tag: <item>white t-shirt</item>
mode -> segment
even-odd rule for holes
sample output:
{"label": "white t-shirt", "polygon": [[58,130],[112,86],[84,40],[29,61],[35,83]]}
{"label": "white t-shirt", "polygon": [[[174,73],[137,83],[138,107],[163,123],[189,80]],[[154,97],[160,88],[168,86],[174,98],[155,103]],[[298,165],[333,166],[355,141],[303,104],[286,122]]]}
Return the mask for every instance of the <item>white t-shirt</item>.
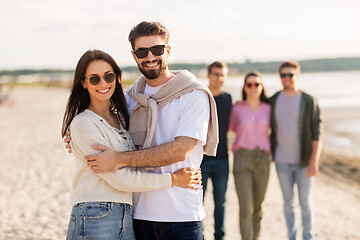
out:
{"label": "white t-shirt", "polygon": [[[182,136],[190,137],[199,140],[197,144],[185,161],[181,161],[167,166],[154,168],[156,173],[172,173],[181,168],[187,167],[191,167],[195,169],[200,168],[203,155],[203,147],[206,142],[210,112],[209,100],[207,95],[204,91],[196,90],[178,98],[158,109],[157,116],[157,144],[159,145],[168,142],[174,141],[175,137]],[[148,192],[133,193],[134,213],[133,219],[168,222],[202,221],[205,216],[205,212],[202,205],[202,201],[203,191],[177,187],[172,187]],[[128,104],[129,114],[137,103],[133,98],[126,94],[125,96]],[[163,86],[155,87],[146,86],[143,94],[154,94]]]}

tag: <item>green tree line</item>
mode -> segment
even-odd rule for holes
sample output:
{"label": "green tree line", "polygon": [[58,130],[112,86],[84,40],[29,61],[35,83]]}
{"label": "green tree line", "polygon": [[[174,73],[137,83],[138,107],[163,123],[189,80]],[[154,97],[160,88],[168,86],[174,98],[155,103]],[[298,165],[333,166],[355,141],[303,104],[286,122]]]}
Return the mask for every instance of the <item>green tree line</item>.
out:
{"label": "green tree line", "polygon": [[[302,60],[299,61],[303,72],[344,71],[351,71],[360,70],[360,57],[355,58],[344,58],[324,59]],[[278,68],[282,61],[260,62],[253,62],[248,60],[243,63],[227,62],[232,75],[236,75],[237,74],[255,70],[264,73],[277,73]],[[13,76],[25,75],[32,74],[73,74],[74,69],[21,69],[17,70],[4,70],[0,71],[0,76],[8,75]],[[170,69],[186,69],[192,72],[196,75],[206,72],[207,65],[208,63],[199,63],[195,64],[189,63],[174,63],[169,65]],[[137,66],[126,66],[121,68],[125,72],[138,72]]]}

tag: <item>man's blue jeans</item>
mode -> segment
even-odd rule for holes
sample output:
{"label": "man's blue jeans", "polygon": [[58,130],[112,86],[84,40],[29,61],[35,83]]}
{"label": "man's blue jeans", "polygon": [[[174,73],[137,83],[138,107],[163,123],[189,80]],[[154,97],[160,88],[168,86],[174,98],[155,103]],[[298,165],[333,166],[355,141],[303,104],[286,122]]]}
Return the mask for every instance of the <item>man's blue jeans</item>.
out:
{"label": "man's blue jeans", "polygon": [[202,229],[202,221],[182,222],[158,222],[142,220],[134,219],[133,221],[135,236],[136,240],[203,240]]}
{"label": "man's blue jeans", "polygon": [[300,167],[299,164],[276,163],[276,168],[279,181],[283,193],[284,205],[284,210],[287,226],[288,232],[288,236],[290,240],[296,239],[296,232],[294,210],[294,187],[295,183],[297,184],[299,197],[299,201],[301,208],[302,216],[303,240],[314,239],[314,228],[313,230],[314,219],[312,209],[313,205],[312,198],[312,188],[314,181],[315,177],[307,178],[307,167]]}
{"label": "man's blue jeans", "polygon": [[224,221],[225,213],[226,195],[227,185],[229,173],[229,162],[227,157],[222,159],[207,159],[202,161],[201,167],[203,187],[203,191],[204,197],[206,191],[208,178],[212,178],[213,189],[214,205],[214,213],[215,231],[214,235],[216,240],[223,240],[225,233],[225,228]]}

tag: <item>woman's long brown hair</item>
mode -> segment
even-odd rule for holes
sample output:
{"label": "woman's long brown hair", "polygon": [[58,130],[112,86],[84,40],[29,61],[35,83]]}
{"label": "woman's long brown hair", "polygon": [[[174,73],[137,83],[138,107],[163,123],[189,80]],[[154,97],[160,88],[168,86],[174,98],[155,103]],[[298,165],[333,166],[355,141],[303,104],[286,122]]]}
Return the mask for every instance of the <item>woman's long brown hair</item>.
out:
{"label": "woman's long brown hair", "polygon": [[61,133],[62,137],[64,137],[66,132],[69,128],[72,121],[76,115],[84,111],[88,106],[90,102],[90,98],[89,94],[87,90],[83,88],[82,83],[85,79],[85,75],[88,65],[93,61],[97,60],[101,60],[105,61],[111,65],[116,76],[116,84],[114,92],[110,99],[110,110],[117,113],[121,115],[120,121],[124,128],[128,130],[129,126],[129,115],[127,110],[127,106],[125,98],[122,87],[120,83],[121,78],[122,74],[120,67],[116,63],[114,59],[108,54],[102,51],[98,50],[89,50],[84,53],[78,62],[75,71],[73,84],[67,104],[63,120],[63,123]]}

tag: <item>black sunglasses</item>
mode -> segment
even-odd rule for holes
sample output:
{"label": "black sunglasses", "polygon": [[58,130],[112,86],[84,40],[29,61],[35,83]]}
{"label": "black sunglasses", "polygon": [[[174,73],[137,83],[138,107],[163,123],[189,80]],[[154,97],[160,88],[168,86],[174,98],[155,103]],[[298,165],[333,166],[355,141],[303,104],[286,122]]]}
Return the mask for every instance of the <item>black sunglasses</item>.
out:
{"label": "black sunglasses", "polygon": [[156,56],[161,56],[164,52],[164,48],[168,46],[166,45],[156,45],[149,48],[139,48],[134,51],[134,55],[135,54],[137,58],[141,59],[147,57],[149,50],[150,50],[153,55]]}
{"label": "black sunglasses", "polygon": [[292,73],[287,73],[289,74],[284,73],[280,73],[280,76],[281,78],[285,78],[287,76],[291,78],[293,78],[294,74]]}
{"label": "black sunglasses", "polygon": [[221,78],[219,77],[224,77],[224,74],[220,73],[222,74],[219,73],[213,72],[209,74],[216,76],[215,77]]}
{"label": "black sunglasses", "polygon": [[260,83],[246,83],[246,86],[249,88],[253,87],[251,86],[259,87],[260,85]]}
{"label": "black sunglasses", "polygon": [[[100,80],[101,79],[99,75],[92,75],[89,77],[89,81],[91,85],[95,86],[99,84]],[[115,80],[116,76],[114,73],[106,73],[103,77],[103,78],[107,83],[111,83]]]}

